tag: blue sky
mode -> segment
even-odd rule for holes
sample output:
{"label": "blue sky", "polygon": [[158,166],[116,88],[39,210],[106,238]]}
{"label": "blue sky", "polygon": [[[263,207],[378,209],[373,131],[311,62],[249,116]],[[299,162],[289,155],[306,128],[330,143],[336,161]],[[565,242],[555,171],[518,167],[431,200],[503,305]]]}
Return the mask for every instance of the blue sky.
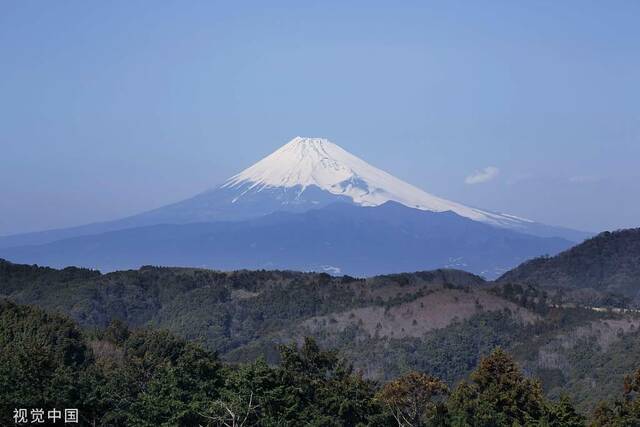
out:
{"label": "blue sky", "polygon": [[67,226],[116,218],[185,198],[214,186],[298,135],[326,137],[366,160],[436,195],[487,209],[506,212],[552,224],[590,230],[640,226],[640,12],[640,1],[512,1],[381,2],[216,2],[210,1],[0,2],[0,234]]}

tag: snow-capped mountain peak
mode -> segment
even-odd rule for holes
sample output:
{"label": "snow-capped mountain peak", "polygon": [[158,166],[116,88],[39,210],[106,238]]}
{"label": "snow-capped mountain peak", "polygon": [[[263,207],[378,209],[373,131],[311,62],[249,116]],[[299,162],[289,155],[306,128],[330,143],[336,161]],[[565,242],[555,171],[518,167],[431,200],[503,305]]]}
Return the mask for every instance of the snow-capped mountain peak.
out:
{"label": "snow-capped mountain peak", "polygon": [[323,138],[309,138],[297,137],[292,140],[262,160],[227,181],[222,187],[232,187],[244,182],[251,182],[253,187],[293,187],[300,186],[304,188],[314,185],[326,190],[343,181],[347,180],[356,174],[352,166],[359,160],[338,146]]}
{"label": "snow-capped mountain peak", "polygon": [[470,207],[434,196],[371,165],[324,138],[296,137],[270,155],[226,181],[221,188],[239,190],[235,202],[249,193],[260,192],[266,189],[287,189],[296,188],[299,195],[312,185],[333,195],[349,197],[355,204],[365,206],[377,206],[389,201],[394,201],[413,208],[437,212],[452,211],[467,218],[506,227],[517,227],[527,220],[508,215],[502,215]]}

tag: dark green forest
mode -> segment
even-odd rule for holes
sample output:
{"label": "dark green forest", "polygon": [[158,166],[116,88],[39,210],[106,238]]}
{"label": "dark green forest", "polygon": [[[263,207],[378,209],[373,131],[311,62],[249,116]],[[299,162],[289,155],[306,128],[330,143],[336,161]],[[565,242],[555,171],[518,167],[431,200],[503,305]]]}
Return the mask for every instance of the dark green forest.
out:
{"label": "dark green forest", "polygon": [[368,380],[336,350],[321,348],[313,338],[278,346],[279,362],[271,366],[263,358],[250,363],[228,363],[221,361],[216,353],[164,331],[144,328],[129,328],[120,321],[113,321],[106,328],[83,331],[74,321],[63,315],[51,314],[37,308],[5,301],[0,304],[0,410],[3,425],[13,425],[13,408],[78,408],[82,424],[101,426],[300,426],[577,426],[627,426],[640,424],[640,370],[631,371],[618,386],[616,395],[594,407],[587,416],[580,414],[566,395],[554,400],[546,396],[539,380],[525,375],[512,356],[500,348],[496,348],[480,359],[468,377],[452,386],[435,376],[421,371],[410,371],[390,381]]}
{"label": "dark green forest", "polygon": [[[640,365],[640,317],[636,312],[597,311],[572,303],[576,297],[565,290],[527,285],[489,283],[477,276],[454,270],[442,270],[381,276],[364,279],[285,271],[247,271],[225,272],[195,269],[150,267],[106,274],[72,267],[60,270],[0,261],[0,296],[17,303],[34,305],[49,311],[67,314],[84,332],[103,331],[116,321],[130,329],[164,330],[207,351],[216,353],[220,361],[229,364],[251,364],[262,359],[269,367],[282,363],[281,346],[302,343],[309,336],[321,347],[339,349],[341,356],[368,381],[388,382],[416,370],[438,378],[451,388],[468,377],[483,357],[499,346],[507,351],[527,376],[540,378],[545,396],[555,401],[567,394],[580,414],[588,414],[597,403],[616,394],[626,375]],[[581,296],[586,305],[609,304],[615,308],[627,305],[629,300],[598,291]]]}
{"label": "dark green forest", "polygon": [[635,296],[630,291],[639,253],[636,230],[601,234],[558,256],[530,261],[494,283],[463,271],[441,270],[362,278],[287,271],[216,271],[200,269],[152,267],[109,273],[71,267],[62,270],[0,261],[0,396],[2,425],[12,425],[14,408],[78,408],[83,425],[322,426],[390,425],[407,426],[640,426],[640,314]]}

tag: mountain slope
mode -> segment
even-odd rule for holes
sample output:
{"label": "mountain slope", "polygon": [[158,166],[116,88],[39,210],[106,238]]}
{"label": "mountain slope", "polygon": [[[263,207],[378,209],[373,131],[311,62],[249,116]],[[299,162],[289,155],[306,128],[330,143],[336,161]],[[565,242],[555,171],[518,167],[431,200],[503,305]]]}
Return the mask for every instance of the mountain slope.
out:
{"label": "mountain slope", "polygon": [[246,221],[149,226],[63,240],[43,245],[1,249],[0,256],[16,262],[33,263],[59,267],[73,265],[95,268],[109,271],[146,265],[179,265],[222,269],[265,268],[324,271],[356,275],[368,275],[449,267],[454,267],[490,277],[494,277],[529,258],[545,254],[554,254],[570,246],[571,242],[556,238],[541,238],[495,227],[462,217],[452,212],[440,213],[411,209],[392,201],[380,206],[364,208],[348,204],[336,204],[298,214],[281,212]]}
{"label": "mountain slope", "polygon": [[303,212],[337,202],[349,203],[361,206],[378,206],[389,201],[393,201],[409,207],[432,212],[454,212],[463,217],[479,222],[543,237],[561,237],[576,242],[583,240],[589,233],[549,226],[507,214],[500,214],[467,206],[432,195],[385,172],[367,163],[326,139],[297,137],[257,163],[229,179],[220,186],[183,201],[119,220],[57,230],[0,237],[0,248],[45,243],[68,238],[156,224],[180,224],[217,221],[235,221],[255,218],[278,211]]}
{"label": "mountain slope", "polygon": [[502,283],[516,283],[573,288],[592,288],[596,290],[622,294],[640,301],[640,228],[609,232],[605,232],[551,258],[539,258],[528,261],[500,277],[498,281]]}

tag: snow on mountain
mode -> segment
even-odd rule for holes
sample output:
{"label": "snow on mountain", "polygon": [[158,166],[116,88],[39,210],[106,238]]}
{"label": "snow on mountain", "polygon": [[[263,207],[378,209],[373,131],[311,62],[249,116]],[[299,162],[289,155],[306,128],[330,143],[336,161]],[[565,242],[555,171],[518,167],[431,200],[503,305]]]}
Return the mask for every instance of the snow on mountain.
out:
{"label": "snow on mountain", "polygon": [[308,188],[313,186],[337,196],[346,196],[356,204],[363,206],[378,206],[389,201],[394,201],[409,207],[434,212],[452,211],[466,218],[508,228],[519,228],[532,221],[511,215],[499,214],[470,207],[432,195],[369,164],[326,139],[297,137],[265,158],[226,181],[221,188],[238,190],[237,196],[233,199],[234,203],[250,193],[258,193],[264,190],[279,188],[297,188],[300,195]]}

